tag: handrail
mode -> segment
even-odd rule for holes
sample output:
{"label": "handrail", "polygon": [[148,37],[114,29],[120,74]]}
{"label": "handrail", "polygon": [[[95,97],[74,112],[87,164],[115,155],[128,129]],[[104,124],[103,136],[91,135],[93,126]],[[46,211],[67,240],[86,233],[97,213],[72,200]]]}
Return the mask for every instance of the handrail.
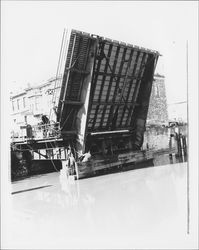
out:
{"label": "handrail", "polygon": [[29,125],[21,126],[20,128],[20,132],[16,133],[13,130],[11,137],[12,141],[26,141],[30,139],[44,139],[53,138],[57,138],[61,136],[60,124],[59,122],[55,122],[55,123],[44,124],[32,125],[33,126]]}

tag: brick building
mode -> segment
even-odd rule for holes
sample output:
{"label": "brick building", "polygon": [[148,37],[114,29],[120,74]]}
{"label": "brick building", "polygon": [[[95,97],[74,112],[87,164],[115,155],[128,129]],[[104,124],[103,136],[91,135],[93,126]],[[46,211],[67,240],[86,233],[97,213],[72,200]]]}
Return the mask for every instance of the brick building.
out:
{"label": "brick building", "polygon": [[154,76],[154,82],[152,88],[150,100],[149,110],[148,113],[147,124],[163,124],[168,123],[168,111],[166,95],[165,82],[165,77],[162,75],[157,74],[155,75]]}

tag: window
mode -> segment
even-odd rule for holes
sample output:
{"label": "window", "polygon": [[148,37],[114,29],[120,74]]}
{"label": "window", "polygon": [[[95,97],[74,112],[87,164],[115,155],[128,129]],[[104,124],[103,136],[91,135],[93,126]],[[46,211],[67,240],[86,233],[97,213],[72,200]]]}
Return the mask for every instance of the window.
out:
{"label": "window", "polygon": [[15,101],[12,101],[12,110],[15,111]]}
{"label": "window", "polygon": [[26,105],[26,97],[23,97],[23,106],[25,109]]}
{"label": "window", "polygon": [[17,108],[19,111],[20,107],[20,99],[17,99]]}
{"label": "window", "polygon": [[28,104],[29,102],[29,107],[30,111],[33,111],[33,98],[31,97],[29,97]]}
{"label": "window", "polygon": [[34,104],[32,102],[30,105],[30,110],[33,111],[34,109]]}
{"label": "window", "polygon": [[54,93],[54,89],[49,89],[45,92],[49,95],[52,95]]}
{"label": "window", "polygon": [[38,111],[41,107],[41,97],[40,96],[36,96],[35,101],[35,110]]}

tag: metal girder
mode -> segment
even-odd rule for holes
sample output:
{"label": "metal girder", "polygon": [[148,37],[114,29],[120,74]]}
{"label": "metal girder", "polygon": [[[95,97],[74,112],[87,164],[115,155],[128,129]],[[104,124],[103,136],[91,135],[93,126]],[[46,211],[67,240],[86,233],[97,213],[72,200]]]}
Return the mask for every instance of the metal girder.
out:
{"label": "metal girder", "polygon": [[[133,100],[136,104],[137,100],[137,97],[141,83],[141,75],[143,68],[145,59],[147,56],[146,52],[145,54],[144,52],[140,66],[140,68],[137,76],[136,83],[136,87],[133,94]],[[131,117],[132,115],[132,113],[135,106],[133,106],[131,111],[129,111],[130,115]],[[128,94],[127,99],[128,101],[129,96]],[[130,95],[130,90],[129,93]]]}
{"label": "metal girder", "polygon": [[[137,54],[134,66],[132,75],[136,74],[135,73],[135,72],[137,65],[138,60],[141,52],[137,52]],[[130,109],[127,117],[126,124],[124,125],[128,126],[128,120],[130,119],[132,112],[133,107],[132,106],[131,111]],[[128,101],[129,97],[131,91],[132,85],[131,86],[129,92],[128,99],[127,99]],[[134,98],[131,99],[135,102]],[[134,91],[135,93],[135,88]],[[136,89],[136,86],[135,87]]]}
{"label": "metal girder", "polygon": [[[142,81],[137,81],[136,83],[136,87],[133,97],[134,100],[137,100],[141,84],[145,84],[144,83],[145,80],[143,76],[143,81],[141,82]],[[141,68],[138,74],[140,75],[141,74],[142,66],[143,62],[144,62],[146,56],[147,56],[146,52],[143,56],[141,64]],[[130,120],[131,119],[130,124],[131,126],[133,125],[133,121],[136,119],[132,116],[131,116]],[[150,60],[150,58],[147,59]],[[132,111],[133,113],[133,110]]]}
{"label": "metal girder", "polygon": [[70,105],[79,106],[83,105],[83,102],[77,101],[73,101],[67,100],[63,101],[65,100],[61,101],[64,102],[66,104]]}
{"label": "metal girder", "polygon": [[[70,39],[70,52],[67,57],[63,87],[65,91],[60,98],[60,102],[63,106],[62,115],[62,124],[73,109],[66,125],[65,130],[72,130],[75,125],[81,126],[80,118],[78,108],[85,104],[84,101],[87,100],[88,104],[88,109],[86,113],[86,134],[91,132],[124,129],[130,129],[132,124],[131,122],[134,115],[134,108],[142,104],[142,100],[137,102],[140,87],[145,81],[144,77],[146,70],[149,66],[150,58],[158,54],[140,47],[130,46],[128,44],[116,42],[112,40],[108,40],[98,36],[94,36],[73,30]],[[85,90],[90,96],[82,101],[81,98],[86,94]],[[92,41],[95,41],[95,53],[93,50]],[[77,37],[74,45],[75,36]],[[85,88],[85,82],[88,86]],[[77,119],[80,119],[77,124]],[[93,58],[91,58],[93,53]],[[72,121],[74,122],[72,126]]]}
{"label": "metal girder", "polygon": [[[131,80],[135,79],[139,79],[138,78],[137,76],[125,75],[127,74],[123,75],[121,73],[121,75],[110,73],[106,72],[108,73],[100,72],[95,71],[96,74],[97,72],[98,76],[101,75],[103,76],[104,75],[112,77],[116,79],[117,81],[117,78],[125,78],[125,77]],[[125,60],[124,62],[126,62]]]}
{"label": "metal girder", "polygon": [[[104,75],[102,80],[102,84],[101,86],[99,95],[98,100],[100,102],[103,89],[104,85],[104,80],[105,82],[106,75]],[[98,112],[100,105],[98,105],[96,109],[95,115],[93,121],[92,129],[94,129],[95,123],[97,118]],[[109,45],[108,56],[110,57],[113,45],[111,44]],[[108,67],[108,63],[109,63],[107,59],[106,62],[106,63],[104,71],[106,74]]]}
{"label": "metal girder", "polygon": [[84,70],[80,70],[76,68],[72,67],[73,68],[67,68],[66,70],[70,72],[73,72],[81,74],[85,74],[86,75],[90,73],[89,71]]}
{"label": "metal girder", "polygon": [[[127,47],[126,50],[124,50],[122,57],[121,63],[119,69],[119,71],[117,77],[118,77],[116,81],[116,85],[115,90],[113,96],[113,102],[115,101],[116,97],[117,90],[121,76],[121,75],[123,68],[125,61],[126,63],[125,59]],[[114,106],[112,104],[108,118],[107,127],[108,129],[110,126],[110,124],[113,117]]]}
{"label": "metal girder", "polygon": [[113,101],[115,102],[111,101],[106,101],[108,102],[104,101],[104,102],[93,101],[93,105],[100,105],[98,104],[103,105],[119,105],[117,104],[125,105],[123,104],[132,105],[139,105],[139,103],[133,102],[124,102],[126,101],[121,102]]}
{"label": "metal girder", "polygon": [[[104,121],[105,112],[107,108],[109,96],[110,95],[110,91],[112,86],[113,78],[114,80],[114,75],[117,63],[118,56],[119,54],[120,48],[121,47],[117,46],[116,55],[115,53],[115,58],[112,70],[111,71],[111,76],[109,84],[107,93],[105,103],[107,103],[106,107],[105,105],[104,108],[104,110],[103,110],[101,122],[99,127],[102,128],[102,125]],[[108,128],[109,124],[107,119],[107,123],[106,127]],[[125,56],[126,51],[125,53],[124,51],[123,55]]]}
{"label": "metal girder", "polygon": [[[63,95],[63,100],[65,100],[66,96],[68,82],[69,78],[70,72],[67,72],[67,75],[64,88]],[[69,60],[70,60],[69,63],[69,67],[71,67],[72,63],[74,49],[76,40],[76,36],[75,34],[73,41],[71,56]],[[64,101],[61,105],[60,116],[60,122],[61,122],[63,118],[62,115],[63,110],[64,106]]]}
{"label": "metal girder", "polygon": [[84,77],[82,77],[82,78],[78,94],[78,99],[80,99],[83,86],[83,83],[85,78],[83,78],[91,73],[89,72],[91,71],[86,70],[87,65],[89,56],[89,52],[90,52],[89,50],[91,45],[91,41],[92,41],[90,38],[88,44],[87,42],[86,53],[86,59],[84,63],[83,68],[81,71],[85,73],[83,73],[84,75]]}

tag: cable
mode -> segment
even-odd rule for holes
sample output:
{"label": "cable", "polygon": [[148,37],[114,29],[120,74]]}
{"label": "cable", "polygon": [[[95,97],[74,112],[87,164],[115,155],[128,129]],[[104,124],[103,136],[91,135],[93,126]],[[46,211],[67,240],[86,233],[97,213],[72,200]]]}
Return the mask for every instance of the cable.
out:
{"label": "cable", "polygon": [[60,132],[62,130],[66,122],[71,114],[73,110],[74,109],[71,109],[69,114],[66,118],[61,128],[60,127]]}
{"label": "cable", "polygon": [[[77,36],[75,34],[72,47],[71,56],[69,62],[69,67],[71,67],[73,54],[74,54],[74,50]],[[66,96],[67,89],[67,85],[69,80],[69,73],[67,73],[65,84],[64,89],[63,96],[63,100],[65,100]],[[59,120],[61,120],[63,110],[64,106],[64,104],[62,101],[60,111],[60,115]]]}
{"label": "cable", "polygon": [[[53,166],[56,171],[56,172],[60,172],[59,171],[56,167],[52,159],[50,157],[51,162]],[[50,148],[49,149],[45,140],[46,150],[49,150]],[[53,151],[53,148],[52,149]],[[54,156],[54,155],[53,154],[53,156]]]}
{"label": "cable", "polygon": [[[63,55],[65,51],[65,28],[63,34],[62,38],[61,47],[59,57],[57,69],[55,81],[54,88],[54,90],[52,98],[52,103],[54,103],[55,95],[55,89],[57,84],[57,80],[59,77],[58,78],[60,71],[60,67],[61,69],[63,59]],[[50,110],[49,116],[49,120],[50,120],[52,108]],[[68,30],[67,31],[68,33]]]}

